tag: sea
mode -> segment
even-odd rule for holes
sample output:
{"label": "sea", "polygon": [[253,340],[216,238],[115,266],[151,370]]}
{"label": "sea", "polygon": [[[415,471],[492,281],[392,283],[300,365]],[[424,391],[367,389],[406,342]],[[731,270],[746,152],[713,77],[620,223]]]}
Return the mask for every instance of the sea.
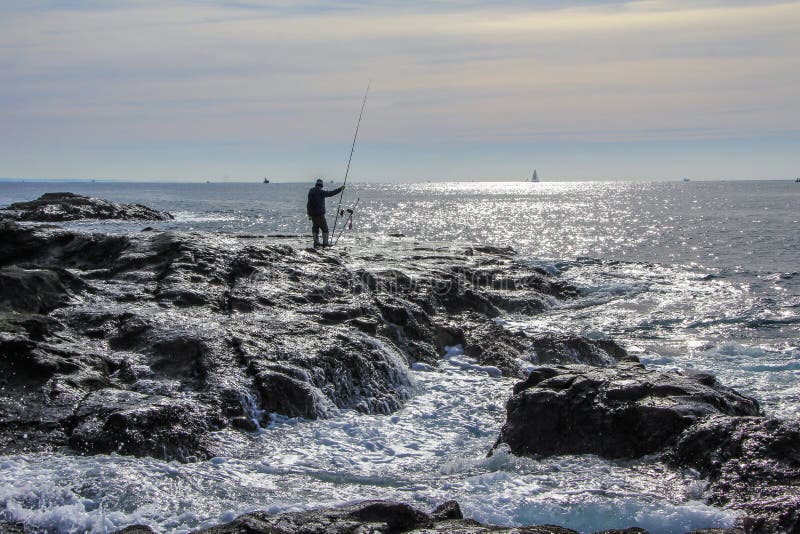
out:
{"label": "sea", "polygon": [[[543,268],[580,289],[580,298],[559,303],[538,316],[506,315],[497,320],[507,328],[531,333],[564,332],[617,340],[650,368],[710,370],[725,384],[758,399],[768,416],[800,417],[800,184],[787,181],[684,181],[662,182],[611,181],[607,182],[469,182],[394,184],[348,184],[340,207],[354,209],[352,225],[339,235],[340,247],[379,247],[388,240],[513,246],[519,261]],[[247,511],[296,511],[378,498],[405,501],[427,511],[448,499],[458,500],[466,517],[497,525],[557,524],[586,532],[637,525],[657,534],[735,525],[738,512],[704,504],[705,481],[694,471],[671,469],[655,457],[611,461],[588,455],[534,459],[513,457],[504,450],[486,458],[505,417],[505,404],[515,381],[460,364],[454,346],[438,367],[409,370],[416,384],[414,395],[400,411],[390,415],[365,415],[346,410],[318,422],[274,416],[269,426],[252,435],[232,431],[218,432],[219,457],[188,464],[114,455],[84,457],[67,452],[0,456],[0,518],[55,532],[109,532],[133,523],[146,524],[161,532],[182,532],[226,522]],[[49,183],[0,182],[0,205],[36,198],[44,192],[67,191],[170,211],[176,220],[146,224],[164,230],[261,235],[309,235],[304,202],[310,183],[143,183],[97,182]],[[74,229],[115,233],[140,232],[142,222],[83,221],[64,225]],[[339,198],[328,199],[331,221]]]}

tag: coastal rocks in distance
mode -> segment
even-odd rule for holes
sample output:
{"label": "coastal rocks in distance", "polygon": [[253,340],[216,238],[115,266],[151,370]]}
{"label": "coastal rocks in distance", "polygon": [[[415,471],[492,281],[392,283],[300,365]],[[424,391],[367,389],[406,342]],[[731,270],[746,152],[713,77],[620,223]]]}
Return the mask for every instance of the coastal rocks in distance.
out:
{"label": "coastal rocks in distance", "polygon": [[305,241],[199,233],[144,232],[122,235],[76,232],[53,226],[31,226],[0,220],[0,284],[4,287],[0,309],[0,384],[0,453],[53,450],[66,445],[86,454],[115,452],[189,461],[214,454],[213,433],[222,429],[255,430],[269,421],[272,413],[310,419],[329,416],[344,408],[371,414],[396,412],[413,393],[410,362],[438,363],[449,347],[459,344],[477,363],[491,362],[506,375],[521,376],[520,360],[534,356],[528,337],[502,328],[493,321],[507,303],[529,299],[533,310],[576,293],[573,287],[515,261],[507,251],[473,250],[467,256],[461,247],[424,247],[404,241],[372,248],[318,251]]}
{"label": "coastal rocks in distance", "polygon": [[710,480],[708,491],[710,504],[738,509],[745,513],[744,524],[746,531],[756,533],[787,532],[800,532],[800,421],[758,417],[733,417],[717,416],[697,423],[683,433],[668,457],[672,464],[695,469]]}
{"label": "coastal rocks in distance", "polygon": [[167,212],[157,211],[139,204],[128,204],[116,203],[105,200],[83,196],[67,192],[44,193],[36,200],[14,203],[0,210],[0,219],[9,219],[22,221],[55,222],[89,219],[109,219],[155,221],[160,220],[173,220],[173,216]]}
{"label": "coastal rocks in distance", "polygon": [[721,385],[709,374],[684,375],[679,373],[648,370],[635,362],[622,362],[613,367],[593,367],[582,365],[551,366],[536,368],[526,379],[515,386],[513,395],[507,403],[507,418],[495,447],[502,443],[507,444],[514,455],[531,455],[594,454],[608,458],[638,457],[662,450],[675,442],[683,431],[694,423],[714,414],[749,416],[759,415],[758,402]]}

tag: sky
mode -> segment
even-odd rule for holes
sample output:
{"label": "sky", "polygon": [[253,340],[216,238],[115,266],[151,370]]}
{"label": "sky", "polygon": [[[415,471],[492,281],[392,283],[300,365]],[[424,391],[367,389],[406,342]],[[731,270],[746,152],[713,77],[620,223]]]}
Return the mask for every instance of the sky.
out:
{"label": "sky", "polygon": [[349,176],[354,181],[469,180],[522,180],[536,168],[542,180],[790,179],[800,174],[800,2],[733,0],[554,1],[354,0],[345,1],[213,0],[3,0],[0,4],[0,177],[34,179],[82,178],[159,181],[253,180],[302,181],[317,176],[342,180],[367,82],[372,83]]}

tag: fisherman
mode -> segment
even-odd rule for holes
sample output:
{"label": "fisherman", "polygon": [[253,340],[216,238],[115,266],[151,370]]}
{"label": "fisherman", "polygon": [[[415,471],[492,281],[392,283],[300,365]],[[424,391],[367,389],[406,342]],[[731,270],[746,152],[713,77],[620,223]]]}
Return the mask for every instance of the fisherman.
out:
{"label": "fisherman", "polygon": [[[325,198],[337,195],[345,189],[344,184],[336,189],[329,191],[323,190],[323,181],[321,178],[316,180],[315,188],[309,189],[307,207],[307,213],[309,218],[312,222],[312,229],[315,247],[322,246],[329,246],[329,230],[325,216],[326,211],[325,206]],[[322,233],[323,240],[320,244],[319,237],[320,229]]]}

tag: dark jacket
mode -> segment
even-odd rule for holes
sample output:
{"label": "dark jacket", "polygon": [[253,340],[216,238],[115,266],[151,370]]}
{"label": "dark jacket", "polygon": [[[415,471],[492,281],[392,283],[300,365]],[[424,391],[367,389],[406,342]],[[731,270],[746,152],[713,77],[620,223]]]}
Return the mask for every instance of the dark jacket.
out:
{"label": "dark jacket", "polygon": [[325,202],[325,198],[333,196],[340,193],[343,189],[343,186],[331,191],[326,191],[321,187],[315,187],[310,189],[308,194],[307,213],[310,216],[317,216],[326,214]]}

